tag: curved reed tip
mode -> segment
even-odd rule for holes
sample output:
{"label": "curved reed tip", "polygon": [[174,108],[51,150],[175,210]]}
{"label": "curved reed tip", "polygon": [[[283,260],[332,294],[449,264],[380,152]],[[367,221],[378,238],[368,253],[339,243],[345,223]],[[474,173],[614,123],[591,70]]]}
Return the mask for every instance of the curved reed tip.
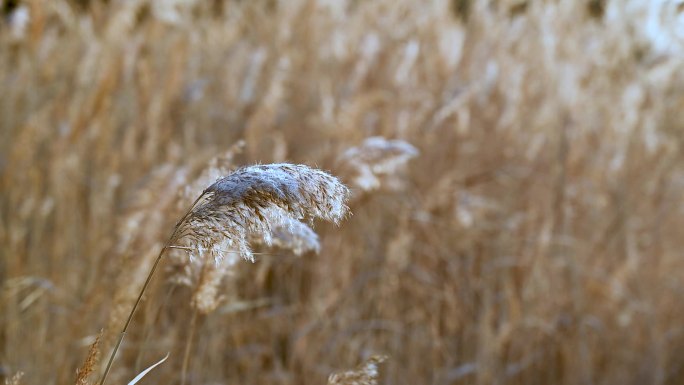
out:
{"label": "curved reed tip", "polygon": [[303,165],[285,164],[271,164],[245,167],[217,180],[202,192],[196,204],[178,225],[171,240],[173,244],[185,239],[200,254],[210,252],[217,261],[221,261],[226,253],[235,253],[249,260],[254,260],[248,241],[250,235],[256,234],[262,237],[268,245],[272,242],[274,230],[280,227],[290,228],[300,220],[306,218],[320,218],[337,223],[349,213],[346,204],[350,194],[350,190],[336,178],[329,174]]}
{"label": "curved reed tip", "polygon": [[289,250],[295,255],[300,256],[308,252],[320,253],[320,244],[318,234],[310,227],[307,224],[293,218],[277,213],[273,213],[269,219],[272,224],[272,233],[270,239],[266,239],[262,236],[256,235],[250,238],[250,241],[257,244],[267,244],[270,240],[270,246],[274,246],[281,249]]}

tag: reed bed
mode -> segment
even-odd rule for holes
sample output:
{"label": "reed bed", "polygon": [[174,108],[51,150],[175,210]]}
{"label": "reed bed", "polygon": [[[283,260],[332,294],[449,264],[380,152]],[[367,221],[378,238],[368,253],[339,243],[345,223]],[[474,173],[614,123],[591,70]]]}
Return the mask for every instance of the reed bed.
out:
{"label": "reed bed", "polygon": [[169,252],[134,318],[109,377],[110,384],[127,382],[170,352],[169,358],[142,379],[151,383],[221,384],[323,384],[332,375],[388,355],[375,381],[382,384],[679,384],[684,372],[684,259],[683,156],[684,50],[680,6],[674,1],[605,0],[397,1],[131,1],[4,0],[0,40],[0,379],[11,384],[95,383],[112,348],[152,264],[176,223],[200,192],[216,180],[248,165],[301,164],[330,172],[351,188],[351,215],[340,225],[296,220],[299,239],[273,226],[270,243],[248,235],[240,250],[253,252],[255,263],[191,263],[186,249]]}

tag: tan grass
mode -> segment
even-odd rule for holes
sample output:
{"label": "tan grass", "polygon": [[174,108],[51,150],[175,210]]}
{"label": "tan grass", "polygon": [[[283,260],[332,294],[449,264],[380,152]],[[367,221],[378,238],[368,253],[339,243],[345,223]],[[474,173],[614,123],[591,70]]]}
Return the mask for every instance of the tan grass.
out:
{"label": "tan grass", "polygon": [[[681,199],[684,192],[682,117],[684,91],[680,7],[673,1],[413,1],[190,1],[174,10],[164,1],[113,1],[21,0],[29,17],[24,27],[3,17],[0,23],[0,249],[0,382],[22,370],[24,384],[70,383],[86,357],[79,342],[106,324],[100,350],[109,352],[170,229],[195,197],[180,207],[178,194],[210,160],[244,138],[246,147],[227,166],[289,162],[311,165],[348,177],[338,158],[371,136],[407,142],[421,151],[398,171],[401,190],[384,183],[350,202],[355,215],[340,229],[317,225],[320,256],[296,258],[287,250],[251,244],[259,263],[236,263],[217,291],[218,309],[197,319],[193,344],[186,346],[202,264],[180,265],[187,287],[160,278],[151,283],[110,376],[113,383],[123,383],[170,351],[169,360],[146,376],[145,382],[178,383],[184,366],[182,350],[188,346],[187,383],[321,384],[335,368],[352,367],[374,350],[392,355],[381,380],[393,384],[552,384],[677,384],[684,370],[682,320],[684,316],[684,277]],[[189,259],[185,250],[175,250],[168,260]]]}

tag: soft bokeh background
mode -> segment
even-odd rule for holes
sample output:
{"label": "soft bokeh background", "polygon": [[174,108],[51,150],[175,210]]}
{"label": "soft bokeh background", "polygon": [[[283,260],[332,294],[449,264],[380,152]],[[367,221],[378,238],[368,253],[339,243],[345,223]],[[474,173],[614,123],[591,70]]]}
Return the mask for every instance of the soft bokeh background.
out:
{"label": "soft bokeh background", "polygon": [[171,351],[170,359],[146,377],[147,383],[181,383],[184,351],[191,340],[186,384],[324,384],[329,373],[356,365],[373,354],[387,354],[381,384],[676,384],[684,382],[684,157],[684,5],[677,1],[618,0],[288,1],[3,0],[0,49],[0,379],[22,370],[25,384],[72,384],[97,333],[107,326],[100,348],[106,356],[121,325],[121,316],[179,215],[178,193],[198,176],[209,160],[243,139],[246,148],[233,159],[234,165],[288,161],[316,166],[345,178],[338,157],[372,135],[407,141],[421,151],[397,177],[402,182],[367,192],[356,189],[351,205],[354,214],[339,227],[318,223],[322,252],[298,257],[286,250],[266,249],[254,264],[244,262],[223,283],[221,308],[197,319],[192,330],[191,288],[173,285],[164,265],[136,317],[111,374],[110,384],[123,383]]}

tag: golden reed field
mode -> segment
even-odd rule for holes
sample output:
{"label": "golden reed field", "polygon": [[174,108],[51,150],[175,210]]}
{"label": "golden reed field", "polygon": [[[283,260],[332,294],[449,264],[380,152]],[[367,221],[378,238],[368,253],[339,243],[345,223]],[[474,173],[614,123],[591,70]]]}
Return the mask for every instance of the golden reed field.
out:
{"label": "golden reed field", "polygon": [[8,384],[99,384],[128,316],[158,255],[160,260],[106,377],[106,384],[306,385],[321,384],[684,384],[684,4],[666,0],[373,0],[196,0],[2,0],[0,34],[0,380]]}

